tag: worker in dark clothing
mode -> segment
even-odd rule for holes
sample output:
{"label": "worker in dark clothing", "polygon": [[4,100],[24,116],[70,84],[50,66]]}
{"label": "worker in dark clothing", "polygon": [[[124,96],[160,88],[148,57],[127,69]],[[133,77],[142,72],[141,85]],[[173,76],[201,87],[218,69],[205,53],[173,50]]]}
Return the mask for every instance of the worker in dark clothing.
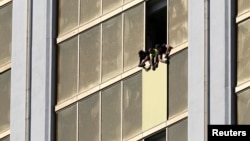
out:
{"label": "worker in dark clothing", "polygon": [[[158,57],[157,57],[160,62],[165,63],[169,60],[169,55],[173,47],[169,45],[165,44],[160,44],[162,45],[156,44],[155,47],[158,51],[159,53],[158,52]],[[165,58],[168,60],[163,60],[162,57],[164,53],[165,54]]]}
{"label": "worker in dark clothing", "polygon": [[138,53],[139,57],[139,62],[138,67],[141,67],[145,69],[145,70],[149,70],[151,67],[151,63],[150,65],[147,69],[145,66],[145,64],[147,61],[151,61],[150,60],[149,52],[147,51],[140,50]]}

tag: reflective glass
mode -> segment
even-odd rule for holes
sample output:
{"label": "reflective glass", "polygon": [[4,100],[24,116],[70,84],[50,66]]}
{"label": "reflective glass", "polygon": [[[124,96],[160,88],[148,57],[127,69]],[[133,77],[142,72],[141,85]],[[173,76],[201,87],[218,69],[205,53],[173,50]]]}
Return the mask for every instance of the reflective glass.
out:
{"label": "reflective glass", "polygon": [[100,68],[101,48],[101,34],[100,30],[101,30],[100,26],[96,26],[80,34],[79,38],[80,52],[80,80],[79,84],[80,92],[81,92],[88,89],[93,87],[99,85],[100,81]]}
{"label": "reflective glass", "polygon": [[169,0],[169,4],[168,8],[169,14],[168,13],[169,19],[168,17],[169,23],[169,36],[168,34],[169,40],[169,44],[173,45],[171,46],[176,46],[181,44],[188,40],[188,35],[188,14],[188,0]]}
{"label": "reflective glass", "polygon": [[11,51],[12,27],[12,4],[7,4],[7,5],[0,7],[0,67],[7,63],[8,62],[10,62],[11,58]]}
{"label": "reflective glass", "polygon": [[187,137],[188,130],[187,132],[188,125],[188,121],[189,120],[185,119],[181,121],[176,123],[175,124],[170,126],[168,129],[168,133],[167,138],[168,136],[168,141],[188,141],[188,135]]}
{"label": "reflective glass", "polygon": [[78,0],[59,0],[58,3],[59,3],[58,12],[58,29],[59,35],[60,35],[78,26]]}
{"label": "reflective glass", "polygon": [[78,51],[77,47],[78,41],[77,43],[78,39],[79,38],[76,37],[72,38],[59,44],[58,51],[58,78],[57,89],[57,102],[59,103],[77,94],[77,66],[78,54],[77,56]]}
{"label": "reflective glass", "polygon": [[138,73],[124,80],[123,87],[123,125],[123,139],[126,140],[136,135],[142,131],[142,77],[141,73]]}
{"label": "reflective glass", "polygon": [[60,110],[62,111],[57,112],[57,122],[56,141],[76,141],[77,136],[76,138],[77,126],[76,127],[77,119],[77,113],[76,109],[77,109],[76,105],[72,105],[74,106],[66,107],[67,108]]}
{"label": "reflective glass", "polygon": [[102,141],[117,141],[121,140],[121,84],[119,83],[114,85],[113,85],[106,89],[102,91],[101,105],[102,109],[102,117],[101,121],[102,125],[101,127],[102,129]]}
{"label": "reflective glass", "polygon": [[99,141],[99,137],[100,119],[100,98],[99,93],[95,93],[97,94],[92,94],[92,95],[86,98],[79,102],[79,125],[78,123],[79,131],[79,141]]}
{"label": "reflective glass", "polygon": [[237,0],[237,4],[238,8],[237,6],[238,10],[238,15],[240,15],[246,12],[249,12],[250,10],[250,1],[248,0]]}
{"label": "reflective glass", "polygon": [[124,13],[124,70],[126,71],[138,65],[138,56],[137,52],[142,49],[144,48],[144,4],[141,4],[137,6],[130,9]]}
{"label": "reflective glass", "polygon": [[238,94],[237,95],[237,123],[240,124],[250,124],[250,117],[249,119],[250,115],[250,89],[248,89],[243,91]]}
{"label": "reflective glass", "polygon": [[116,17],[103,23],[102,47],[102,82],[103,82],[121,73],[122,71],[122,16],[120,15]]}
{"label": "reflective glass", "polygon": [[3,131],[9,130],[10,126],[10,90],[11,72],[9,69],[8,71],[1,73],[0,74],[0,133],[5,132]]}
{"label": "reflective glass", "polygon": [[80,0],[81,5],[80,12],[80,24],[84,24],[100,16],[101,14],[101,0]]}
{"label": "reflective glass", "polygon": [[102,0],[103,12],[104,14],[117,8],[120,6],[121,6],[123,0]]}
{"label": "reflective glass", "polygon": [[168,118],[171,118],[186,111],[187,111],[187,95],[188,87],[187,89],[188,75],[188,71],[187,73],[188,67],[188,60],[187,62],[188,56],[188,51],[189,50],[185,49],[172,56],[170,60],[169,69],[169,85],[168,90],[169,88],[168,103]]}
{"label": "reflective glass", "polygon": [[237,51],[237,85],[239,85],[245,82],[250,81],[250,60],[250,45],[249,47],[250,41],[250,20],[246,20],[238,25],[238,37],[237,42],[238,46]]}

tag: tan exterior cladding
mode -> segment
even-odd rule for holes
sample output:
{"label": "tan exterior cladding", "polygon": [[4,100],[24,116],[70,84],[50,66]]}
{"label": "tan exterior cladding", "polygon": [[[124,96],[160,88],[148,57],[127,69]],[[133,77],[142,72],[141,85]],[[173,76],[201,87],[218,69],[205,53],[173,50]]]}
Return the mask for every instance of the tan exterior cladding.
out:
{"label": "tan exterior cladding", "polygon": [[157,125],[166,121],[167,119],[167,69],[167,65],[162,63],[160,63],[158,68],[154,71],[151,70],[147,72],[145,71],[142,72],[142,76],[143,76],[142,80],[143,104],[143,129],[144,131],[149,129]]}

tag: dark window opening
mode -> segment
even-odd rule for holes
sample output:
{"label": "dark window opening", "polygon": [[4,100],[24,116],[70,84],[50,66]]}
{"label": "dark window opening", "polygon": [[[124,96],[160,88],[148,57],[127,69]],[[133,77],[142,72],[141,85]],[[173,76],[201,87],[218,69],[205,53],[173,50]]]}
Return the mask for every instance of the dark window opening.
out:
{"label": "dark window opening", "polygon": [[166,43],[166,41],[167,35],[166,37],[167,29],[167,13],[166,0],[148,0],[146,4],[146,49],[150,48],[155,46],[155,44],[161,44]]}

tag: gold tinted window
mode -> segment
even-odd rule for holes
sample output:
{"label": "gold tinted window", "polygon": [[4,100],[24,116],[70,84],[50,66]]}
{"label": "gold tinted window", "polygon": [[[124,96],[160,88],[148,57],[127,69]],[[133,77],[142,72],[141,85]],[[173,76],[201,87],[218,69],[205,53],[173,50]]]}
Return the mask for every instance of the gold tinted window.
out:
{"label": "gold tinted window", "polygon": [[9,130],[10,126],[10,86],[11,72],[9,69],[8,71],[1,73],[0,74],[0,133],[5,132],[3,131]]}
{"label": "gold tinted window", "polygon": [[237,42],[238,46],[237,51],[237,85],[239,85],[245,82],[250,81],[250,60],[250,45],[249,47],[250,41],[250,20],[247,20],[239,24],[238,25],[238,37]]}
{"label": "gold tinted window", "polygon": [[169,88],[168,103],[168,108],[169,118],[171,118],[187,110],[187,94],[188,88],[187,90],[188,75],[188,71],[187,73],[188,68],[188,64],[187,60],[188,56],[188,51],[189,50],[185,49],[172,56],[170,60],[169,69],[169,85],[168,90]]}
{"label": "gold tinted window", "polygon": [[169,23],[169,44],[173,45],[171,46],[176,46],[181,44],[187,41],[188,31],[188,23],[188,0],[169,0],[169,4],[168,8],[169,14],[168,13],[169,19],[168,17]]}
{"label": "gold tinted window", "polygon": [[10,62],[11,58],[11,43],[12,27],[11,28],[12,22],[12,4],[8,4],[4,6],[1,6],[0,9],[0,67],[4,65],[9,62]]}

